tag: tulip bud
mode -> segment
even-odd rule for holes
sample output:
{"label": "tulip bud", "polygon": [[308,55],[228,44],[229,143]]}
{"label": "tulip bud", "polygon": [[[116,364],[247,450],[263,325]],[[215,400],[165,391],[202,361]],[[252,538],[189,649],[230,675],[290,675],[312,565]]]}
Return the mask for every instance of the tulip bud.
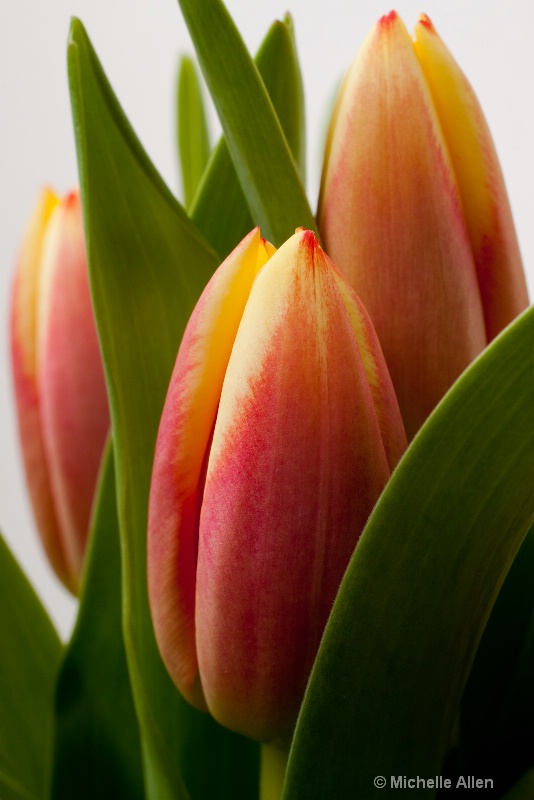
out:
{"label": "tulip bud", "polygon": [[420,16],[413,42],[395,11],[382,18],[365,41],[342,86],[330,127],[323,173],[318,219],[326,249],[362,299],[376,328],[393,381],[409,437],[413,435],[464,368],[528,303],[526,284],[503,179],[489,130],[471,87],[425,15]]}
{"label": "tulip bud", "polygon": [[12,363],[20,434],[27,481],[38,528],[45,550],[58,577],[73,593],[79,589],[93,496],[103,448],[109,427],[109,417],[104,379],[90,296],[79,195],[73,191],[63,201],[45,189],[31,219],[18,262],[12,299],[11,332]]}
{"label": "tulip bud", "polygon": [[158,645],[170,674],[184,696],[231,729],[262,741],[289,740],[320,639],[345,569],[367,519],[406,443],[399,410],[376,334],[360,302],[309,231],[300,230],[277,251],[260,237],[258,229],[251,232],[218,269],[193,312],[178,354],[158,433],[149,506],[148,555],[149,597]]}

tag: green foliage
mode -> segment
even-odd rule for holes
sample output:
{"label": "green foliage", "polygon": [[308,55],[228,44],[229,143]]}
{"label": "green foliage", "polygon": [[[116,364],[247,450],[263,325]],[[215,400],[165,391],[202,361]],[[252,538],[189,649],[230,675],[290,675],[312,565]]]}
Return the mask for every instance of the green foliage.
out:
{"label": "green foliage", "polygon": [[279,247],[300,226],[315,230],[315,223],[298,169],[259,73],[221,0],[204,0],[201,5],[195,0],[179,0],[181,9],[194,43],[199,61],[222,124],[230,152],[254,221],[261,226],[263,236]]}
{"label": "green foliage", "polygon": [[[222,260],[260,220],[253,221],[224,136],[223,135],[213,153],[200,185],[191,210],[191,218],[217,252]],[[276,21],[269,30],[256,56],[255,63],[271,99],[290,148],[304,176],[306,155],[305,150],[304,100],[300,70],[295,47],[292,22],[289,17],[282,22]]]}
{"label": "green foliage", "polygon": [[47,796],[51,760],[55,683],[62,653],[62,646],[55,630],[32,588],[0,535],[0,650],[0,797],[4,800],[44,800]]}
{"label": "green foliage", "polygon": [[121,566],[112,450],[109,448],[103,467],[81,596],[76,626],[64,658],[58,682],[56,705],[55,759],[51,797],[55,800],[92,800],[97,797],[104,800],[140,800],[144,797],[139,732],[133,704],[122,634],[121,601]]}
{"label": "green foliage", "polygon": [[208,160],[210,152],[210,146],[207,122],[201,88],[193,61],[185,55],[180,62],[177,89],[177,120],[178,148],[180,159],[185,207],[189,209]]}
{"label": "green foliage", "polygon": [[209,716],[196,711],[182,699],[165,670],[156,645],[148,604],[146,577],[146,542],[147,508],[154,446],[162,407],[181,336],[190,313],[218,261],[155,170],[128,123],[110,87],[81,23],[73,20],[69,45],[69,73],[83,200],[86,237],[94,306],[103,354],[111,408],[117,481],[117,503],[121,540],[123,585],[123,627],[126,653],[141,736],[147,796],[157,800],[249,797],[257,784],[258,746],[220,728]]}
{"label": "green foliage", "polygon": [[[306,694],[292,749],[284,798],[325,798],[335,784],[337,797],[383,797],[383,790],[372,786],[375,775],[439,775],[445,753],[453,742],[460,701],[477,647],[498,592],[534,516],[534,428],[529,410],[534,406],[534,311],[529,311],[506,330],[463,375],[433,413],[408,450],[374,510],[342,583]],[[434,797],[433,789],[418,790],[419,797]]]}

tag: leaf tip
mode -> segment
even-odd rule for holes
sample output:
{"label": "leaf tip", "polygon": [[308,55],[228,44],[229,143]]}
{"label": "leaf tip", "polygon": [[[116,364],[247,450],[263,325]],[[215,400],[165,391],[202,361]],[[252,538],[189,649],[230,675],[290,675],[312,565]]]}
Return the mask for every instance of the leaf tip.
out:
{"label": "leaf tip", "polygon": [[70,22],[68,41],[68,46],[74,45],[75,46],[81,44],[85,40],[87,40],[87,34],[83,24],[79,18],[75,16],[72,16]]}

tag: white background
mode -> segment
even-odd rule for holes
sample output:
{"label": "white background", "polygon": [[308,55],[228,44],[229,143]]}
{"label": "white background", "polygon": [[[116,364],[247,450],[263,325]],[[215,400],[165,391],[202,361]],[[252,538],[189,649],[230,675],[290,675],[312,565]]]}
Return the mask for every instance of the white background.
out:
{"label": "white background", "polygon": [[[77,605],[57,582],[42,555],[28,504],[17,440],[8,351],[8,314],[10,285],[21,233],[41,185],[48,183],[61,192],[78,183],[66,75],[66,42],[71,15],[82,18],[117,95],[146,149],[172,188],[178,191],[178,173],[174,145],[174,87],[178,53],[192,49],[176,0],[2,0],[0,10],[0,253],[0,527],[39,592],[63,636],[70,630]],[[421,11],[426,11],[471,81],[481,101],[494,136],[509,191],[531,292],[534,288],[534,53],[533,40],[534,5],[531,0],[428,0],[426,8],[410,0],[399,0],[396,7],[410,29]],[[252,53],[257,48],[270,23],[290,9],[294,18],[306,92],[308,132],[308,194],[315,209],[326,114],[335,88],[373,22],[392,8],[376,0],[294,0],[289,8],[289,0],[227,0],[228,7]]]}

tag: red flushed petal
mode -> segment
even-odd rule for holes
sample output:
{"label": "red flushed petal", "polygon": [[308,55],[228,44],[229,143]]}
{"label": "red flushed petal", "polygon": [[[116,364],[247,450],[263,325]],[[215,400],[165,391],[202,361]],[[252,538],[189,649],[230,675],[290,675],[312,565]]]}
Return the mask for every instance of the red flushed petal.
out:
{"label": "red flushed petal", "polygon": [[476,266],[486,325],[487,339],[491,340],[528,306],[527,287],[510,207],[502,174],[492,138],[482,110],[469,82],[436,32],[428,18],[424,14],[415,29],[415,52],[425,76],[447,144],[457,181]]}
{"label": "red flushed petal", "polygon": [[273,257],[257,277],[244,312],[225,377],[209,461],[200,522],[196,612],[198,656],[206,700],[211,713],[226,726],[263,741],[289,740],[322,632],[347,563],[370,512],[388,478],[389,469],[372,398],[354,331],[329,262],[311,232],[298,232]]}
{"label": "red flushed petal", "polygon": [[37,371],[40,400],[41,427],[56,515],[61,533],[63,549],[76,587],[81,580],[94,494],[102,455],[110,423],[104,374],[91,301],[79,194],[73,191],[61,202],[50,218],[42,248],[39,293],[39,309],[37,333]]}
{"label": "red flushed petal", "polygon": [[364,44],[344,84],[342,96],[338,102],[334,126],[329,135],[318,218],[327,251],[359,295],[372,320],[385,354],[409,438],[414,434],[452,383],[486,344],[484,318],[473,257],[450,160],[430,96],[410,38],[398,16],[385,25],[377,25]]}
{"label": "red flushed petal", "polygon": [[215,273],[194,310],[183,337],[163,411],[156,447],[149,506],[148,549],[148,577],[150,604],[159,648],[170,675],[184,696],[197,707],[206,708],[198,673],[195,639],[195,591],[198,523],[198,507],[202,499],[202,477],[203,465],[218,406],[224,376],[237,330],[256,273],[269,257],[273,248],[262,240],[257,227],[238,246]]}
{"label": "red flushed petal", "polygon": [[54,570],[61,580],[71,591],[75,590],[76,581],[66,557],[55,509],[44,442],[42,436],[39,387],[37,379],[37,361],[36,348],[40,274],[43,240],[50,217],[60,200],[47,188],[42,193],[28,226],[18,262],[13,289],[11,309],[11,355],[20,437],[26,477],[38,530],[47,555]]}

